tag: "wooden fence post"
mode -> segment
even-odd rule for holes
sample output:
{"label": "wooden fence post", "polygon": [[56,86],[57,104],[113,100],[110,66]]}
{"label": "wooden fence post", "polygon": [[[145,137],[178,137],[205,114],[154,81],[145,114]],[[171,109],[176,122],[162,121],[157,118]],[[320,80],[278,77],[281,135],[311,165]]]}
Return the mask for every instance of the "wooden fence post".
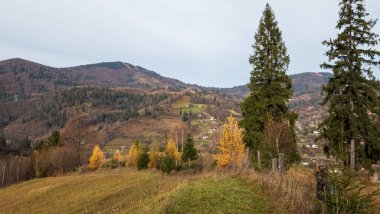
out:
{"label": "wooden fence post", "polygon": [[2,186],[4,186],[5,178],[5,176],[6,164],[4,161],[3,168],[2,181]]}
{"label": "wooden fence post", "polygon": [[260,152],[261,151],[257,150],[257,160],[258,168],[261,169],[262,169],[261,162],[261,157]]}
{"label": "wooden fence post", "polygon": [[284,167],[284,155],[283,153],[279,153],[279,163],[278,165],[279,173],[281,176],[284,175],[284,170],[285,172]]}
{"label": "wooden fence post", "polygon": [[277,171],[277,160],[278,159],[274,158],[272,160],[272,170],[273,172]]}

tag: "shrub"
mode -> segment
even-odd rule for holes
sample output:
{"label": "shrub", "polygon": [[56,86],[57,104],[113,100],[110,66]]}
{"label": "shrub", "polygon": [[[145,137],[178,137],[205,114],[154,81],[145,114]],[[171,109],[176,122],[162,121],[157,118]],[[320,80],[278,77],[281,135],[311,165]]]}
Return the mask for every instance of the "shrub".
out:
{"label": "shrub", "polygon": [[139,157],[138,162],[137,168],[140,170],[149,168],[148,167],[149,159],[149,158],[148,154],[146,149],[145,148]]}
{"label": "shrub", "polygon": [[160,167],[163,172],[170,173],[174,168],[175,170],[176,165],[175,160],[173,157],[169,156],[168,156],[164,158],[163,159]]}
{"label": "shrub", "polygon": [[365,186],[360,183],[361,172],[355,172],[348,168],[341,169],[337,169],[331,170],[327,172],[327,189],[323,192],[323,196],[324,210],[328,213],[368,213],[369,208],[373,205],[373,200],[375,196],[379,194],[379,188],[378,190],[368,194],[363,193]]}
{"label": "shrub", "polygon": [[0,147],[6,147],[6,139],[4,135],[2,134],[0,134]]}
{"label": "shrub", "polygon": [[111,168],[116,168],[118,165],[118,161],[113,157],[108,161],[107,165]]}
{"label": "shrub", "polygon": [[115,164],[118,165],[116,166],[123,165],[123,159],[121,153],[122,152],[118,149],[117,149],[114,154],[113,157],[113,159],[115,160]]}

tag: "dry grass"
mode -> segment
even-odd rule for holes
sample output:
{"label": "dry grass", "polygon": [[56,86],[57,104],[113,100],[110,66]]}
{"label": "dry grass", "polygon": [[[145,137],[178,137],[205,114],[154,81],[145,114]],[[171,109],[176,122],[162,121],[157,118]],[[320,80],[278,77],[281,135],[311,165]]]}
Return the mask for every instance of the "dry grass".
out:
{"label": "dry grass", "polygon": [[161,210],[164,203],[162,203],[170,192],[183,182],[176,177],[169,177],[158,172],[148,171],[136,171],[128,169],[117,169],[115,170],[106,170],[93,173],[69,175],[60,177],[36,179],[6,188],[0,190],[0,213],[96,213],[108,213],[112,212],[123,213],[157,213]]}
{"label": "dry grass", "polygon": [[317,209],[316,192],[316,180],[312,170],[301,167],[294,167],[289,170],[286,175],[280,176],[276,173],[258,173],[250,171],[242,175],[247,182],[258,182],[263,188],[266,193],[270,198],[274,199],[273,203],[279,213],[300,213],[304,214],[309,213],[315,213]]}
{"label": "dry grass", "polygon": [[[85,174],[75,174],[52,178],[37,179],[22,183],[0,190],[0,213],[95,213],[192,213],[315,213],[319,210],[316,198],[316,179],[312,170],[301,167],[294,167],[289,170],[285,176],[280,176],[274,173],[260,173],[250,170],[235,172],[213,170],[196,174],[190,171],[183,171],[169,175],[156,171],[149,170],[137,171],[125,168],[107,169]],[[380,204],[380,195],[376,200],[377,206]],[[379,211],[376,206],[372,213]]]}
{"label": "dry grass", "polygon": [[[379,213],[380,207],[380,194],[374,197],[374,206],[370,209],[369,213],[371,213],[375,214]],[[378,183],[371,183],[367,184],[368,186],[362,191],[367,194],[368,194],[373,192],[379,189],[380,189],[380,183],[376,182]]]}
{"label": "dry grass", "polygon": [[[241,178],[231,176],[227,173],[215,172],[208,172],[200,174],[188,174],[183,172],[169,176],[160,172],[150,170],[138,171],[122,168],[112,170],[107,169],[85,174],[75,174],[58,177],[53,177],[33,180],[15,185],[4,189],[0,189],[0,213],[169,213],[221,213],[270,213],[269,199],[262,191],[257,183],[246,183]],[[182,207],[186,201],[192,199],[186,207]]]}

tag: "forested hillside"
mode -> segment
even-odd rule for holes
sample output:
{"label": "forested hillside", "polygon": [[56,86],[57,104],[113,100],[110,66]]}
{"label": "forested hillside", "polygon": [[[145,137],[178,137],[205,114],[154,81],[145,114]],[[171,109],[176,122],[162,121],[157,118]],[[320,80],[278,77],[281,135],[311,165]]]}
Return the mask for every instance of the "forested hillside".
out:
{"label": "forested hillside", "polygon": [[[0,62],[0,116],[0,130],[4,129],[9,126],[15,136],[36,138],[52,129],[62,128],[71,117],[84,112],[91,107],[90,123],[125,121],[132,117],[136,117],[142,109],[159,110],[159,102],[183,90],[196,89],[213,97],[220,96],[228,96],[237,104],[248,92],[246,86],[240,86],[224,89],[210,88],[187,84],[174,79],[163,77],[156,73],[140,67],[120,62],[109,62],[66,68],[54,68],[21,59],[11,59]],[[309,107],[317,108],[321,98],[319,91],[321,87],[331,75],[327,73],[305,73],[292,75],[294,92],[293,98],[288,105],[297,111],[302,111]],[[32,125],[36,131],[32,137],[28,130]]]}

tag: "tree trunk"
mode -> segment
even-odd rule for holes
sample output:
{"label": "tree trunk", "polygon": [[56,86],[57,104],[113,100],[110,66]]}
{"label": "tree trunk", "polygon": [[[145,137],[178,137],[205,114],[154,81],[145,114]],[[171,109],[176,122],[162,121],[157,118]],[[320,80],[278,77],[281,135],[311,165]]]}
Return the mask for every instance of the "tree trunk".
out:
{"label": "tree trunk", "polygon": [[178,153],[179,151],[179,147],[178,138],[178,134],[176,129],[176,143]]}
{"label": "tree trunk", "polygon": [[350,143],[350,166],[353,171],[355,171],[356,167],[356,146],[355,141],[353,138]]}
{"label": "tree trunk", "polygon": [[181,130],[181,136],[182,134],[181,139],[182,144],[181,147],[181,152],[183,152],[184,142],[183,127]]}
{"label": "tree trunk", "polygon": [[257,150],[257,160],[258,168],[261,169],[262,168],[261,163],[261,157],[260,152],[261,151]]}
{"label": "tree trunk", "polygon": [[9,162],[9,183],[12,183],[12,160],[10,155]]}

